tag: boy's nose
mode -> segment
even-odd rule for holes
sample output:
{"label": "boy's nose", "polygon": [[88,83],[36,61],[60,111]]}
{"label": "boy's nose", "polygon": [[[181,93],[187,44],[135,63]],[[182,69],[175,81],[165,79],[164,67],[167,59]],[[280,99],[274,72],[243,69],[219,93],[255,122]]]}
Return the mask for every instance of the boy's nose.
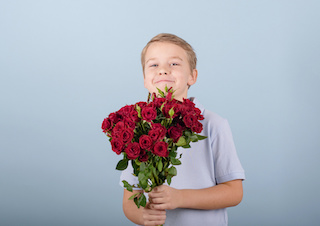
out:
{"label": "boy's nose", "polygon": [[166,68],[161,68],[159,71],[159,75],[167,75],[168,74],[168,70],[164,69]]}

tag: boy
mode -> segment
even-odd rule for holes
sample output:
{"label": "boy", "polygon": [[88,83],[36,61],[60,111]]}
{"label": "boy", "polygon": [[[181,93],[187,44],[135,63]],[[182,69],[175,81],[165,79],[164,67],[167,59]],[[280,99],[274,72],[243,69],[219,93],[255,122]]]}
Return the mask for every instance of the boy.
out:
{"label": "boy", "polygon": [[[123,210],[128,219],[139,225],[159,225],[163,224],[175,226],[202,225],[227,225],[227,218],[226,207],[235,206],[241,202],[243,193],[241,180],[245,179],[244,171],[237,156],[228,122],[216,114],[207,110],[194,98],[190,98],[201,111],[204,116],[202,134],[209,138],[192,144],[191,149],[178,148],[178,154],[183,153],[181,160],[182,164],[176,167],[178,174],[173,178],[170,186],[164,185],[155,188],[148,195],[152,202],[148,202],[146,207],[138,209],[132,200],[127,200],[133,193],[142,192],[141,190],[130,192],[124,189],[123,202]],[[191,46],[181,38],[171,34],[159,34],[152,39],[142,51],[141,59],[144,77],[144,84],[150,93],[157,92],[157,88],[164,90],[165,86],[174,90],[175,99],[182,101],[184,97],[187,98],[188,88],[196,82],[198,73],[196,69],[196,56]],[[126,180],[131,184],[138,184],[138,179],[132,175],[132,168],[130,163],[128,168],[122,172],[120,181]]]}

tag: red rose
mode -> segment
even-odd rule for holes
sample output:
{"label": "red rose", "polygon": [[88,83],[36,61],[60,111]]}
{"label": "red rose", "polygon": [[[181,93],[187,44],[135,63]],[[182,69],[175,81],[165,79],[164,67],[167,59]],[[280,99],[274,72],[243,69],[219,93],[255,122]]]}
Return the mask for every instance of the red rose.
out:
{"label": "red rose", "polygon": [[183,104],[189,107],[190,108],[194,108],[195,106],[195,105],[191,100],[183,98]]}
{"label": "red rose", "polygon": [[112,137],[116,137],[117,138],[121,137],[121,135],[125,129],[125,125],[123,121],[119,121],[121,122],[118,122],[115,126],[112,131]]}
{"label": "red rose", "polygon": [[108,117],[112,123],[116,124],[119,120],[119,118],[117,114],[113,112],[114,113],[110,113]]}
{"label": "red rose", "polygon": [[115,153],[119,155],[123,150],[124,146],[124,142],[123,144],[122,140],[115,138],[114,137],[111,141],[112,149]]}
{"label": "red rose", "polygon": [[144,107],[142,110],[141,115],[143,119],[149,122],[150,122],[155,119],[157,115],[157,111],[152,107]]}
{"label": "red rose", "polygon": [[190,111],[187,105],[183,104],[180,104],[179,107],[179,109],[181,113],[182,117],[183,117],[188,114],[189,114],[189,110]]}
{"label": "red rose", "polygon": [[166,100],[165,98],[155,98],[152,103],[154,104],[152,105],[156,108],[160,108],[162,105]]}
{"label": "red rose", "polygon": [[194,111],[196,116],[198,120],[203,120],[204,118],[202,114],[201,115],[201,110],[198,108],[194,108]]}
{"label": "red rose", "polygon": [[124,130],[121,135],[122,141],[126,144],[130,142],[131,142],[132,138],[133,140],[134,134],[134,133],[132,129],[127,128],[127,129]]}
{"label": "red rose", "polygon": [[139,142],[141,149],[145,150],[149,150],[151,147],[153,143],[152,139],[147,135],[143,135],[139,138]]}
{"label": "red rose", "polygon": [[140,153],[140,147],[138,143],[136,142],[132,143],[129,143],[126,149],[125,150],[125,151],[127,155],[128,159],[137,159],[135,158],[139,157]]}
{"label": "red rose", "polygon": [[152,125],[152,129],[150,130],[148,134],[151,138],[153,141],[162,140],[165,136],[167,131],[165,127],[159,123],[153,123]]}
{"label": "red rose", "polygon": [[175,143],[177,143],[179,139],[182,135],[182,130],[181,130],[177,127],[173,126],[168,129],[168,133],[170,137],[171,138],[172,138]]}
{"label": "red rose", "polygon": [[186,115],[194,112],[195,104],[191,101],[188,99],[183,99],[183,103],[180,105],[180,109],[183,116],[185,116]]}
{"label": "red rose", "polygon": [[196,124],[198,121],[196,116],[191,114],[187,114],[189,115],[186,115],[183,119],[184,122],[187,127],[191,128],[196,125]]}
{"label": "red rose", "polygon": [[158,142],[154,145],[153,152],[154,154],[159,156],[162,157],[168,157],[169,153],[168,148],[168,143],[161,141],[159,142]]}
{"label": "red rose", "polygon": [[145,150],[141,150],[139,160],[140,162],[144,162],[148,161],[149,156],[148,155],[146,151]]}
{"label": "red rose", "polygon": [[203,127],[202,122],[201,124],[198,120],[193,127],[192,126],[191,130],[196,133],[200,133],[203,129]]}
{"label": "red rose", "polygon": [[186,127],[183,121],[179,119],[180,120],[176,120],[176,122],[177,122],[175,127],[176,127],[182,131],[183,131],[187,128]]}
{"label": "red rose", "polygon": [[134,111],[134,105],[127,105],[123,107],[118,111],[118,114],[122,115],[125,119],[125,117],[130,117],[131,112]]}
{"label": "red rose", "polygon": [[138,116],[138,112],[135,110],[134,110],[130,113],[129,117],[130,115],[130,119],[134,122],[136,122],[140,121],[140,118]]}
{"label": "red rose", "polygon": [[166,98],[168,101],[171,101],[172,97],[172,92],[168,92]]}
{"label": "red rose", "polygon": [[141,109],[146,106],[147,106],[147,103],[142,101],[137,103],[136,103]]}
{"label": "red rose", "polygon": [[177,117],[180,112],[178,105],[178,102],[174,100],[174,101],[167,102],[164,106],[164,108],[162,110],[163,113],[166,118],[170,118],[171,116],[170,117],[169,112],[172,108],[174,112],[174,115],[171,117],[173,118]]}
{"label": "red rose", "polygon": [[154,141],[160,140],[157,138],[159,138],[160,132],[156,130],[150,130],[148,133],[149,137]]}
{"label": "red rose", "polygon": [[136,125],[134,121],[133,122],[130,118],[127,118],[123,119],[123,121],[126,127],[128,127],[132,129],[133,130],[134,130]]}
{"label": "red rose", "polygon": [[102,125],[101,127],[104,133],[106,133],[106,132],[111,130],[112,126],[111,120],[109,118],[105,118],[103,122],[102,121]]}

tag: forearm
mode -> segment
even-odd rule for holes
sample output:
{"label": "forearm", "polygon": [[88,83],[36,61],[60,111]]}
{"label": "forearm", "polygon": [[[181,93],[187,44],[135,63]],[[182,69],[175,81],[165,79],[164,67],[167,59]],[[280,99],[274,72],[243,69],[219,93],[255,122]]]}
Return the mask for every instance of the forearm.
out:
{"label": "forearm", "polygon": [[183,189],[178,191],[178,207],[181,208],[206,209],[219,209],[238,205],[241,202],[243,193],[242,186],[242,180],[236,180],[234,181],[227,182],[215,186],[203,189]]}
{"label": "forearm", "polygon": [[123,210],[126,217],[131,221],[136,224],[143,225],[143,212],[142,212],[144,207],[141,206],[140,208],[137,207],[133,200],[129,200],[129,197],[135,193],[139,193],[141,191],[136,191],[130,192],[126,190],[124,190],[123,203]]}

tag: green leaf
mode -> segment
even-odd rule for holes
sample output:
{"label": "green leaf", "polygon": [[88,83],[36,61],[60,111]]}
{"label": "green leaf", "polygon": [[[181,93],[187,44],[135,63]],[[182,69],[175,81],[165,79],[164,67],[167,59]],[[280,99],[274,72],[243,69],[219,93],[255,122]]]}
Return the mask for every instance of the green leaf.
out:
{"label": "green leaf", "polygon": [[152,173],[148,176],[151,180],[152,184],[155,184],[156,182],[154,177]]}
{"label": "green leaf", "polygon": [[185,136],[190,137],[192,134],[192,132],[188,130],[187,129],[184,133]]}
{"label": "green leaf", "polygon": [[164,165],[163,168],[163,169],[167,169],[167,168],[169,164],[168,160],[167,162],[166,160],[163,165]]}
{"label": "green leaf", "polygon": [[129,191],[131,192],[134,190],[132,188],[134,187],[127,182],[128,181],[122,180],[123,183],[125,188]]}
{"label": "green leaf", "polygon": [[142,192],[141,195],[138,200],[138,204],[141,206],[145,207],[146,205],[146,198],[144,194]]}
{"label": "green leaf", "polygon": [[166,84],[165,87],[165,92],[168,93],[168,88]]}
{"label": "green leaf", "polygon": [[190,137],[191,142],[197,142],[198,141],[198,137],[194,134],[191,136]]}
{"label": "green leaf", "polygon": [[169,175],[166,177],[168,185],[172,184],[171,183],[172,176],[170,175]]}
{"label": "green leaf", "polygon": [[197,134],[196,135],[198,139],[198,140],[202,140],[207,138],[207,136],[204,136]]}
{"label": "green leaf", "polygon": [[139,196],[141,193],[137,193],[133,194],[132,196],[130,196],[129,200],[135,199],[134,198]]}
{"label": "green leaf", "polygon": [[161,172],[163,168],[163,164],[161,160],[158,162],[158,168],[159,172]]}
{"label": "green leaf", "polygon": [[141,171],[138,175],[138,179],[140,184],[143,189],[145,189],[147,187],[148,183],[147,184],[148,177],[145,177],[147,176],[143,173]]}
{"label": "green leaf", "polygon": [[161,97],[165,97],[165,95],[163,91],[161,91],[158,87],[157,89]]}
{"label": "green leaf", "polygon": [[177,172],[176,168],[172,166],[171,169],[170,167],[168,171],[169,175],[174,176],[178,175],[177,174]]}
{"label": "green leaf", "polygon": [[175,113],[173,109],[175,107],[173,107],[168,111],[170,112],[168,112],[170,117],[172,118],[174,114]]}
{"label": "green leaf", "polygon": [[135,203],[138,208],[140,208],[140,205],[138,201],[138,197],[135,197],[134,200]]}
{"label": "green leaf", "polygon": [[161,121],[161,125],[165,127],[166,127],[166,121],[167,123],[166,119],[165,119]]}
{"label": "green leaf", "polygon": [[138,117],[141,118],[142,118],[141,113],[141,107],[137,104],[135,105],[136,109],[137,113],[138,113]]}
{"label": "green leaf", "polygon": [[134,172],[135,175],[138,175],[139,173],[138,167],[139,169],[139,167],[134,160],[131,160],[131,162]]}
{"label": "green leaf", "polygon": [[177,155],[177,154],[174,150],[173,152],[173,147],[172,149],[169,153],[169,157],[171,157],[175,158]]}
{"label": "green leaf", "polygon": [[125,170],[127,168],[128,164],[128,159],[123,159],[119,161],[116,167],[117,170]]}
{"label": "green leaf", "polygon": [[161,106],[160,109],[162,113],[163,108],[166,103],[165,101]]}
{"label": "green leaf", "polygon": [[186,140],[184,136],[181,136],[176,144],[176,146],[183,146],[187,144]]}
{"label": "green leaf", "polygon": [[135,162],[139,167],[141,163],[138,158],[136,160],[135,158]]}
{"label": "green leaf", "polygon": [[144,163],[143,161],[140,165],[140,171],[144,171],[146,167],[145,161]]}
{"label": "green leaf", "polygon": [[154,167],[152,167],[151,170],[154,176],[157,176],[156,168]]}
{"label": "green leaf", "polygon": [[[177,146],[173,144],[171,150],[171,152],[177,153],[175,151],[177,150]],[[175,157],[175,156],[174,155],[174,157]]]}
{"label": "green leaf", "polygon": [[159,156],[154,156],[154,158],[156,162],[160,161],[161,157]]}
{"label": "green leaf", "polygon": [[187,145],[181,146],[184,148],[191,148],[190,144],[185,144]]}
{"label": "green leaf", "polygon": [[172,165],[180,165],[181,163],[181,161],[175,158],[171,158],[171,161]]}

